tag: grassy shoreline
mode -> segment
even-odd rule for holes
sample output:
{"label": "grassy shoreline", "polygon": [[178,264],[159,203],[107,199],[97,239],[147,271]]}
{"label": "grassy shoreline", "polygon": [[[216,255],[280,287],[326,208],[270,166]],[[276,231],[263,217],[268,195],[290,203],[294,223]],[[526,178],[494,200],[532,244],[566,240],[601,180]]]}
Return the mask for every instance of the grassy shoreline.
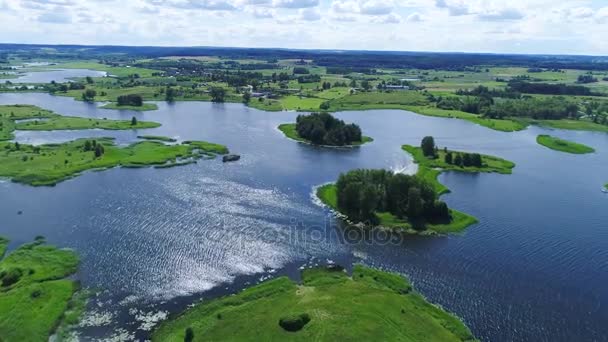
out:
{"label": "grassy shoreline", "polygon": [[278,126],[278,129],[288,138],[296,141],[313,145],[317,146],[338,148],[343,147],[355,147],[363,145],[367,143],[373,142],[373,138],[365,136],[362,136],[362,142],[356,142],[353,144],[340,146],[328,145],[315,145],[310,141],[299,136],[296,130],[296,124],[292,123],[288,124],[282,124]]}
{"label": "grassy shoreline", "polygon": [[200,141],[189,141],[178,144],[167,145],[157,141],[141,141],[125,147],[116,146],[112,138],[100,138],[94,142],[103,146],[104,152],[101,156],[96,156],[94,151],[85,148],[88,139],[80,139],[60,144],[50,144],[35,146],[22,144],[18,147],[14,144],[0,141],[0,151],[6,151],[0,154],[0,176],[8,178],[15,182],[36,186],[51,186],[68,179],[75,177],[88,170],[103,170],[115,167],[124,167],[171,166],[186,165],[185,161],[229,153],[228,148],[222,145]]}
{"label": "grassy shoreline", "polygon": [[[409,340],[432,341],[475,341],[474,336],[460,319],[429,302],[414,290],[407,279],[399,275],[373,269],[356,264],[350,277],[339,267],[312,268],[302,271],[302,284],[297,284],[286,277],[279,277],[248,288],[237,294],[199,303],[177,316],[163,323],[153,332],[152,341],[182,342],[188,329],[196,340],[222,340],[228,337],[235,340],[281,341],[290,340],[317,341],[356,340]],[[283,318],[306,314],[310,318],[299,331],[286,331],[278,323]]]}
{"label": "grassy shoreline", "polygon": [[79,302],[79,306],[83,308],[86,297],[76,296],[79,286],[77,282],[67,278],[76,272],[80,260],[73,251],[46,245],[43,238],[37,238],[35,242],[23,245],[10,253],[0,261],[0,278],[2,278],[0,296],[0,336],[8,341],[40,341],[47,340],[59,328],[62,332],[67,332],[70,326],[77,322],[82,311],[70,305],[75,305],[74,299]]}
{"label": "grassy shoreline", "polygon": [[562,152],[574,154],[583,154],[594,153],[595,149],[583,144],[578,143],[562,139],[548,135],[540,135],[536,138],[537,143],[550,149]]}
{"label": "grassy shoreline", "polygon": [[158,110],[158,106],[156,104],[150,103],[145,103],[141,106],[140,106],[118,105],[118,104],[114,102],[110,102],[112,103],[109,103],[99,107],[100,108],[104,109],[121,110],[144,111],[149,111]]}

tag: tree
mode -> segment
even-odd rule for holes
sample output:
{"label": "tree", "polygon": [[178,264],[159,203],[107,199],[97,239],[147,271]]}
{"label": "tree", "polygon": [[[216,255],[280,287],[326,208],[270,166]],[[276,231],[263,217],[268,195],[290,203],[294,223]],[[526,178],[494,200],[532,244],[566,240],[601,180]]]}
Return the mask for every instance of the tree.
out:
{"label": "tree", "polygon": [[84,144],[83,150],[86,151],[84,152],[91,151],[92,149],[92,145],[90,141],[88,140],[86,140]]}
{"label": "tree", "polygon": [[91,89],[87,89],[83,92],[82,96],[83,100],[87,102],[93,102],[95,97],[97,94],[95,90]]}
{"label": "tree", "polygon": [[225,93],[225,89],[221,87],[212,87],[210,93],[212,100],[212,102],[220,103],[224,102]]}
{"label": "tree", "polygon": [[17,142],[15,142],[15,150],[20,150],[20,144]]}
{"label": "tree", "polygon": [[407,210],[407,214],[410,219],[415,219],[421,216],[424,204],[421,195],[420,189],[415,187],[411,187],[408,191]]}
{"label": "tree", "polygon": [[468,153],[464,153],[462,159],[462,164],[466,167],[472,166],[472,164],[471,155]]}
{"label": "tree", "polygon": [[136,126],[138,122],[136,117],[133,116],[131,120],[131,126]]}
{"label": "tree", "polygon": [[371,89],[371,85],[369,81],[367,80],[363,80],[361,83],[361,87],[366,91],[370,90]]}
{"label": "tree", "polygon": [[482,163],[483,164],[481,155],[477,153],[471,155],[471,162],[472,166],[479,167],[477,168],[482,167]]}
{"label": "tree", "polygon": [[251,97],[251,93],[248,91],[246,91],[243,95],[243,103],[248,104],[250,101]]}
{"label": "tree", "polygon": [[456,154],[456,156],[454,158],[454,164],[461,167],[463,166],[463,159],[461,155],[462,154]]}
{"label": "tree", "polygon": [[165,98],[167,102],[172,102],[174,101],[176,96],[177,96],[177,91],[173,88],[168,86],[165,91]]}
{"label": "tree", "polygon": [[100,144],[96,144],[95,147],[94,153],[96,158],[100,158],[104,153],[105,152],[103,146]]}
{"label": "tree", "polygon": [[434,138],[431,136],[427,136],[422,139],[421,146],[421,148],[423,152],[423,155],[427,157],[435,157],[435,147]]}
{"label": "tree", "polygon": [[453,156],[451,152],[447,152],[445,155],[444,159],[445,163],[450,164],[454,163],[453,162]]}
{"label": "tree", "polygon": [[94,82],[95,81],[91,78],[93,77],[87,76],[86,78],[86,82],[89,84],[93,84]]}
{"label": "tree", "polygon": [[194,338],[193,328],[189,327],[185,330],[185,333],[184,342],[192,342]]}

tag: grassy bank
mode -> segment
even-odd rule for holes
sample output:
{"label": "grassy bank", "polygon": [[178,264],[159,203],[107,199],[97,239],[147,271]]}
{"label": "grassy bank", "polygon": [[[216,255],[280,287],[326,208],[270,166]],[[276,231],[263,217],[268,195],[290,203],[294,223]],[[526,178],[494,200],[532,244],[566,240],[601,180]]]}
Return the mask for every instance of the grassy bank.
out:
{"label": "grassy bank", "polygon": [[[183,342],[187,329],[192,331],[193,341],[211,340],[280,341],[394,340],[415,341],[471,341],[475,339],[470,331],[459,319],[427,301],[412,289],[408,281],[401,276],[372,269],[356,264],[351,278],[338,268],[331,269],[321,268],[303,270],[302,275],[302,284],[296,284],[284,276],[249,288],[235,295],[217,299],[198,304],[177,317],[161,324],[152,337],[152,341]],[[287,317],[307,315],[310,321],[298,331],[288,332],[279,325],[279,321]]]}
{"label": "grassy bank", "polygon": [[46,341],[61,321],[78,286],[76,282],[65,278],[75,272],[79,261],[74,252],[45,245],[43,239],[37,239],[36,242],[24,245],[15,250],[0,262],[0,275],[1,279],[0,298],[0,339],[7,341]]}
{"label": "grassy bank", "polygon": [[101,106],[100,108],[106,109],[123,110],[144,111],[148,111],[157,110],[158,108],[159,107],[155,104],[151,103],[145,103],[141,106],[117,105],[119,104],[114,102]]}
{"label": "grassy bank", "polygon": [[0,140],[9,140],[14,138],[13,132],[16,130],[71,130],[94,129],[116,130],[137,129],[155,128],[161,125],[155,122],[138,121],[134,126],[130,120],[119,120],[97,119],[67,116],[63,116],[36,106],[26,105],[9,105],[7,106],[0,106]]}
{"label": "grassy bank", "polygon": [[592,148],[582,144],[569,141],[565,140],[555,137],[547,135],[539,135],[536,140],[538,144],[542,145],[548,148],[558,151],[575,154],[583,154],[592,153],[596,151]]}
{"label": "grassy bank", "polygon": [[82,139],[60,144],[51,144],[36,146],[21,144],[18,150],[15,144],[5,142],[0,144],[0,175],[1,177],[9,177],[12,181],[36,186],[47,185],[54,185],[64,180],[77,176],[83,171],[105,169],[118,166],[131,167],[141,167],[153,165],[168,165],[176,162],[183,166],[183,159],[195,160],[207,155],[224,154],[228,153],[228,149],[222,145],[199,141],[191,141],[180,144],[168,145],[155,141],[142,141],[126,147],[116,146],[113,140],[108,138],[96,139],[95,144],[103,145],[104,153],[97,158],[93,150],[86,150],[87,139]]}
{"label": "grassy bank", "polygon": [[177,140],[173,138],[163,136],[145,135],[140,135],[142,136],[137,136],[137,138],[147,140],[153,140],[167,142],[176,142]]}
{"label": "grassy bank", "polygon": [[[403,145],[402,149],[411,154],[414,160],[418,165],[418,175],[424,178],[433,184],[436,191],[440,194],[449,192],[449,189],[439,182],[437,178],[442,171],[448,171],[471,172],[475,173],[480,172],[485,172],[507,174],[511,174],[515,165],[514,163],[497,157],[486,155],[481,155],[483,163],[481,167],[463,167],[452,164],[448,164],[445,160],[446,151],[443,149],[438,149],[436,158],[429,158],[424,155],[420,147],[408,145]],[[447,150],[453,154],[459,154],[464,152],[456,151]]]}
{"label": "grassy bank", "polygon": [[[456,210],[450,209],[452,218],[451,222],[442,224],[425,224],[425,230],[416,230],[408,220],[399,218],[388,212],[376,213],[379,220],[379,226],[390,229],[394,231],[410,234],[421,234],[425,235],[435,233],[445,234],[462,232],[468,227],[473,224],[478,223],[478,220],[474,217]],[[338,212],[337,197],[337,189],[334,183],[321,186],[317,188],[316,195],[319,199],[323,203],[332,209]]]}
{"label": "grassy bank", "polygon": [[[278,126],[279,130],[284,133],[285,136],[293,140],[310,144],[312,144],[312,142],[299,136],[296,129],[296,124],[282,124]],[[362,136],[362,142],[355,142],[351,145],[335,146],[336,147],[340,147],[359,146],[373,141],[372,137]]]}

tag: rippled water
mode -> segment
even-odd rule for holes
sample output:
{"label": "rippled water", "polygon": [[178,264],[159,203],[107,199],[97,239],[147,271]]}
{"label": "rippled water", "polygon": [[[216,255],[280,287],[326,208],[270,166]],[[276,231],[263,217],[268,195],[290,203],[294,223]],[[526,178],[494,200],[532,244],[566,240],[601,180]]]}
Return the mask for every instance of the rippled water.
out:
{"label": "rippled water", "polygon": [[49,83],[53,81],[60,83],[64,83],[69,82],[72,78],[81,77],[103,77],[107,75],[106,72],[84,69],[58,69],[56,70],[47,70],[19,72],[19,77],[15,78],[3,79],[0,74],[0,84],[9,81],[12,83]]}
{"label": "rippled water", "polygon": [[[236,104],[215,104],[200,102],[158,103],[160,110],[142,113],[99,109],[94,105],[45,94],[0,94],[0,104],[31,103],[68,115],[159,121],[164,125],[158,129],[133,131],[17,132],[17,141],[32,143],[55,142],[90,136],[114,136],[122,144],[134,141],[139,134],[168,135],[182,140],[199,139],[225,144],[234,152],[242,155],[241,162],[224,164],[219,159],[171,169],[118,169],[88,173],[52,188],[37,188],[6,182],[0,183],[2,234],[12,238],[12,248],[43,233],[51,243],[76,249],[83,259],[78,276],[84,284],[102,292],[89,306],[86,326],[79,331],[83,336],[104,337],[115,335],[146,338],[147,329],[167,313],[179,312],[194,300],[232,292],[270,276],[286,274],[297,278],[299,266],[332,261],[348,265],[357,261],[405,274],[426,297],[461,316],[480,339],[496,341],[581,341],[604,340],[608,334],[607,320],[608,282],[608,197],[599,190],[607,181],[608,134],[551,130],[552,134],[596,147],[596,154],[576,156],[552,151],[536,144],[535,136],[548,130],[533,127],[517,133],[501,133],[458,120],[425,117],[401,111],[380,110],[337,113],[340,118],[358,123],[375,142],[357,149],[335,150],[308,146],[285,139],[275,127],[295,119],[296,112],[262,112]],[[398,245],[361,242],[345,243],[340,237],[341,225],[311,199],[312,187],[335,179],[340,173],[357,167],[413,169],[410,157],[399,149],[402,144],[417,144],[424,135],[433,135],[440,146],[493,154],[518,163],[513,175],[444,173],[440,180],[454,192],[444,197],[450,206],[477,216],[481,221],[463,234],[437,238],[407,237]]]}

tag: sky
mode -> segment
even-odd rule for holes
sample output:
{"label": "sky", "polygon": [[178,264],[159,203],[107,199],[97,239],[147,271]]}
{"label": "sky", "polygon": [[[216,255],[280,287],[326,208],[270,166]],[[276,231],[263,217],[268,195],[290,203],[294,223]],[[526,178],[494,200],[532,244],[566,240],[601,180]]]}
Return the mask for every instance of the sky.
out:
{"label": "sky", "polygon": [[387,0],[103,0],[0,0],[0,43],[112,45],[264,47],[322,49],[519,53],[608,55],[608,0]]}

